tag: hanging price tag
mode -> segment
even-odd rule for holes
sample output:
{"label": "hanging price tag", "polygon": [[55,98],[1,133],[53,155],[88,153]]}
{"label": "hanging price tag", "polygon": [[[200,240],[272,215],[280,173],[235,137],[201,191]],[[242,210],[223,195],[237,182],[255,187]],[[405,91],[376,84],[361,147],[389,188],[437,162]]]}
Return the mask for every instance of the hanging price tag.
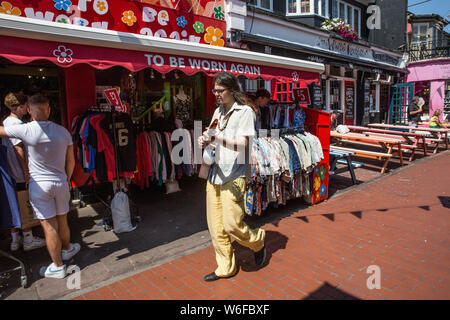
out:
{"label": "hanging price tag", "polygon": [[293,90],[294,98],[299,104],[303,104],[307,105],[311,104],[309,92],[308,88],[296,88],[294,89]]}
{"label": "hanging price tag", "polygon": [[113,88],[114,89],[108,89],[104,91],[106,97],[112,106],[114,106],[115,110],[119,112],[126,112],[126,108],[125,107],[122,103],[120,99],[119,93],[118,93],[117,89]]}

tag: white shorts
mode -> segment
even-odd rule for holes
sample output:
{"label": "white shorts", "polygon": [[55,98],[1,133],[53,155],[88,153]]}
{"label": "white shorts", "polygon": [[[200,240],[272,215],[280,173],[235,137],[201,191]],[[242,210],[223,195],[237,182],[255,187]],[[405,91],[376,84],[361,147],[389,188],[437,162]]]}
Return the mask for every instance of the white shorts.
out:
{"label": "white shorts", "polygon": [[34,211],[35,216],[37,219],[44,220],[52,218],[58,215],[63,215],[68,213],[70,208],[69,201],[70,203],[70,190],[67,182],[43,181],[39,182],[30,182],[29,187],[29,196],[31,205]]}

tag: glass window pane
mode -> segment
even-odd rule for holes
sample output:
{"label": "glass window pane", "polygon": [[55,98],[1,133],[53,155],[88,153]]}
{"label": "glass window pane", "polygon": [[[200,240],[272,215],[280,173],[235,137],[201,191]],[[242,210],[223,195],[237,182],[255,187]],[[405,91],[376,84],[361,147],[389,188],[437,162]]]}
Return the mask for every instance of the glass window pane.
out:
{"label": "glass window pane", "polygon": [[354,25],[355,27],[354,26],[355,31],[359,34],[359,10],[355,9],[354,10],[354,23],[355,21]]}
{"label": "glass window pane", "polygon": [[328,12],[326,10],[326,4],[327,0],[323,0],[320,2],[321,8],[321,13],[320,13],[321,15],[326,17],[328,16]]}
{"label": "glass window pane", "polygon": [[301,13],[310,13],[310,0],[301,0]]}
{"label": "glass window pane", "polygon": [[270,10],[271,9],[270,2],[271,4],[271,0],[261,0],[261,6],[262,8]]}
{"label": "glass window pane", "polygon": [[332,3],[332,17],[330,18],[334,18],[338,17],[338,2],[337,0],[333,0]]}
{"label": "glass window pane", "polygon": [[352,28],[353,26],[353,8],[349,6],[347,6],[347,22]]}
{"label": "glass window pane", "polygon": [[319,0],[314,0],[314,12],[315,14],[319,14],[319,9],[320,5],[319,4]]}
{"label": "glass window pane", "polygon": [[339,17],[345,20],[345,7],[344,3],[340,2],[339,5]]}
{"label": "glass window pane", "polygon": [[249,0],[249,4],[256,5],[257,5],[257,0]]}
{"label": "glass window pane", "polygon": [[297,0],[289,0],[288,3],[288,13],[297,13]]}

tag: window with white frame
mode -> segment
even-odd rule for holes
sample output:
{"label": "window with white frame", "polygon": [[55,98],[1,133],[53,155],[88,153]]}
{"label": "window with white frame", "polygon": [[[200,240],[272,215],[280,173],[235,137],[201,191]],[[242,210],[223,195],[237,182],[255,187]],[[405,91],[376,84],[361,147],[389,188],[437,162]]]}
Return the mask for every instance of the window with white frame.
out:
{"label": "window with white frame", "polygon": [[359,35],[361,32],[360,28],[361,24],[361,11],[360,9],[345,2],[340,0],[332,0],[332,17],[335,18],[339,17],[346,21]]}
{"label": "window with white frame", "polygon": [[248,4],[265,10],[273,11],[273,0],[249,0]]}
{"label": "window with white frame", "polygon": [[314,14],[326,17],[328,17],[328,0],[287,0],[287,15],[293,15]]}

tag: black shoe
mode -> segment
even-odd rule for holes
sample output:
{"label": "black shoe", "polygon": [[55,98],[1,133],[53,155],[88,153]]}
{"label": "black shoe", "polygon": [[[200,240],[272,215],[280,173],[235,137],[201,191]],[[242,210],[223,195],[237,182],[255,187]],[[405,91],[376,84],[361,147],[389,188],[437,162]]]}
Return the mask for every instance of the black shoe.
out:
{"label": "black shoe", "polygon": [[219,277],[215,274],[215,272],[214,272],[210,274],[209,274],[204,277],[204,280],[208,282],[215,281],[221,278]]}
{"label": "black shoe", "polygon": [[264,247],[259,251],[254,253],[255,259],[255,264],[259,267],[263,265],[266,259],[267,254],[265,244]]}

